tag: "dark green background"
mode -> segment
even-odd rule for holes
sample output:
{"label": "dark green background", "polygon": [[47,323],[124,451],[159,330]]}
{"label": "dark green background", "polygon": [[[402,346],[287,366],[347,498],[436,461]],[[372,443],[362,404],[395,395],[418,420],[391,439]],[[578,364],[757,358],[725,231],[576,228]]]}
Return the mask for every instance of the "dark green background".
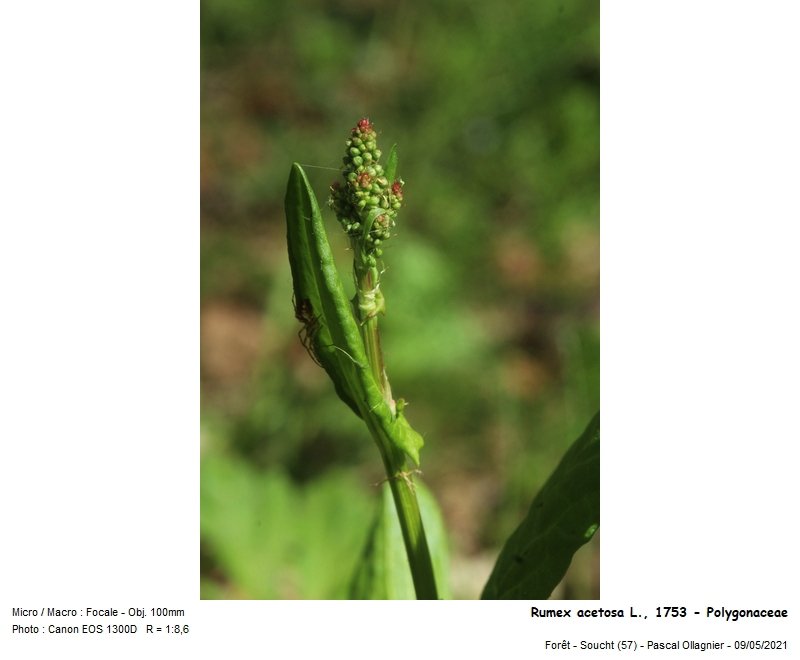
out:
{"label": "dark green background", "polygon": [[[202,365],[201,586],[203,598],[332,598],[344,596],[378,493],[382,465],[364,425],[336,397],[325,373],[304,353],[293,314],[282,202],[291,162],[303,162],[323,204],[351,127],[364,115],[375,123],[384,152],[397,142],[406,201],[393,239],[386,245],[383,285],[389,311],[382,321],[384,350],[395,396],[408,399],[407,417],[427,441],[422,453],[424,479],[440,503],[450,534],[453,596],[477,598],[502,543],[520,521],[538,489],[599,406],[599,8],[597,2],[372,2],[209,0],[202,2],[202,261]],[[579,552],[557,596],[593,599],[599,595],[598,537]],[[350,286],[349,253],[331,214],[328,228],[346,285]]]}

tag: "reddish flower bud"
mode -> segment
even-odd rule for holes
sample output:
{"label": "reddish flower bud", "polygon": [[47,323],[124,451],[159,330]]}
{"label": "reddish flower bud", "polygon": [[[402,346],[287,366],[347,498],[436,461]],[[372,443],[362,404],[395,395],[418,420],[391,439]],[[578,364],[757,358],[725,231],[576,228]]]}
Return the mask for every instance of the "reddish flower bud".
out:
{"label": "reddish flower bud", "polygon": [[402,183],[397,179],[392,185],[391,190],[393,195],[397,197],[398,199],[402,199],[403,194],[402,189]]}

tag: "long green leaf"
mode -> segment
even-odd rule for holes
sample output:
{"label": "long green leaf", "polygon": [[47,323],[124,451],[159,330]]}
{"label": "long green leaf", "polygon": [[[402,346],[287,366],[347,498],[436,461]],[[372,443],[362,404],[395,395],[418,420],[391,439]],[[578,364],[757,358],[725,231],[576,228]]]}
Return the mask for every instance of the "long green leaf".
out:
{"label": "long green leaf", "polygon": [[311,344],[314,355],[329,375],[340,398],[363,419],[371,418],[378,430],[390,441],[397,451],[405,452],[418,464],[422,438],[411,429],[402,417],[394,415],[383,397],[370,369],[362,338],[349,301],[346,296],[335,264],[316,198],[305,173],[299,164],[295,163],[291,167],[285,202],[289,256],[293,280],[296,313],[306,324],[306,340]]}
{"label": "long green leaf", "polygon": [[[361,559],[352,580],[349,598],[354,599],[414,599],[416,595],[408,562],[403,543],[403,537],[389,486],[384,484],[378,506]],[[431,555],[439,598],[449,598],[448,553],[443,519],[433,495],[418,481],[415,486]]]}
{"label": "long green leaf", "polygon": [[[302,167],[295,163],[291,168],[285,201],[289,257],[293,280],[295,305],[298,316],[306,325],[305,334],[311,350],[330,377],[340,398],[361,417],[364,402],[369,398],[363,387],[363,380],[356,372],[366,370],[367,360],[362,340],[334,264],[317,201]],[[374,385],[373,398],[380,393]]]}
{"label": "long green leaf", "polygon": [[600,522],[600,420],[598,412],[580,437],[572,445],[533,502],[527,516],[505,544],[482,594],[482,599],[547,599],[567,571],[574,553],[595,534]]}

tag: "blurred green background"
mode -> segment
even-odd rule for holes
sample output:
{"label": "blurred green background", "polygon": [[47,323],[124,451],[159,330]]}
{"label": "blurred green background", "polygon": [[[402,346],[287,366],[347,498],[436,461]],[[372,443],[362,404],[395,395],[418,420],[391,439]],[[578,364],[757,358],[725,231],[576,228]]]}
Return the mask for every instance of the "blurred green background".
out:
{"label": "blurred green background", "polygon": [[[503,0],[491,3],[438,0],[386,3],[369,0],[206,0],[201,3],[202,113],[201,338],[202,342],[201,591],[202,598],[344,598],[384,476],[379,456],[362,422],[337,398],[325,373],[311,361],[298,339],[286,249],[283,196],[291,162],[303,162],[323,206],[351,128],[364,115],[375,123],[384,153],[397,142],[406,199],[394,237],[386,246],[383,283],[388,312],[381,322],[388,371],[395,396],[408,399],[407,417],[427,441],[422,453],[424,480],[439,501],[449,531],[452,594],[458,598],[477,598],[502,544],[523,517],[534,495],[599,405],[599,3]],[[599,539],[581,549],[554,597],[595,599],[599,594]],[[335,218],[323,207],[345,284],[351,284],[349,256]]]}

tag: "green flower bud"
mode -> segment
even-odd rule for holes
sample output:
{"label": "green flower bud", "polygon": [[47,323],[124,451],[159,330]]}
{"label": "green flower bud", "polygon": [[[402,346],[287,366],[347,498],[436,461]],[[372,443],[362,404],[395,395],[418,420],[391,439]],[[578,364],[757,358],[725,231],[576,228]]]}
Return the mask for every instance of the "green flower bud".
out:
{"label": "green flower bud", "polygon": [[[385,176],[383,167],[378,162],[382,154],[377,147],[377,134],[371,122],[364,117],[352,130],[350,137],[345,141],[346,147],[342,170],[345,183],[332,185],[329,202],[344,230],[355,240],[361,242],[361,249],[366,260],[374,266],[376,257],[383,251],[378,247],[391,236],[397,213],[402,204],[402,181],[389,182]],[[363,229],[369,224],[369,232]],[[376,215],[376,208],[381,212]]]}

